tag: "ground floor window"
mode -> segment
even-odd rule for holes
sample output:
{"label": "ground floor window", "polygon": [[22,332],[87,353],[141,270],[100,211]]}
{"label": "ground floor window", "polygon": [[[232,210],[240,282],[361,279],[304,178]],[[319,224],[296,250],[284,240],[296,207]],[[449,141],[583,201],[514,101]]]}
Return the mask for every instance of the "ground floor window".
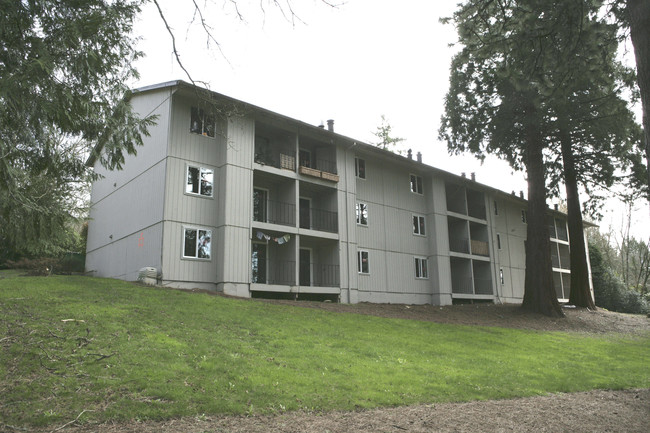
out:
{"label": "ground floor window", "polygon": [[203,259],[211,259],[211,239],[212,237],[211,230],[194,228],[184,228],[183,251],[183,257]]}
{"label": "ground floor window", "polygon": [[426,258],[420,257],[415,257],[414,262],[415,260],[415,277],[418,278],[423,279],[427,279],[428,277],[428,261]]}
{"label": "ground floor window", "polygon": [[369,255],[368,251],[361,251],[361,250],[357,252],[358,260],[358,272],[362,274],[369,274]]}

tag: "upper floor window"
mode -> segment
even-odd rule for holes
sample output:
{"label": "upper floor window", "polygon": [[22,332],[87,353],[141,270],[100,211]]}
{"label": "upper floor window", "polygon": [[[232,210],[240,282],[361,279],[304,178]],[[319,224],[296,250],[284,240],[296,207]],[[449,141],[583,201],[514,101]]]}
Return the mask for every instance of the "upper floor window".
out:
{"label": "upper floor window", "polygon": [[355,176],[359,178],[364,179],[366,178],[366,173],[365,160],[360,158],[355,158]]}
{"label": "upper floor window", "polygon": [[420,257],[415,257],[414,262],[415,260],[415,277],[421,279],[427,279],[428,277],[428,261],[426,258]]}
{"label": "upper floor window", "polygon": [[412,174],[410,176],[410,186],[411,192],[413,192],[419,194],[423,194],[423,185],[422,178],[423,177]]}
{"label": "upper floor window", "polygon": [[357,224],[368,226],[368,205],[364,203],[357,203],[356,206],[356,220]]}
{"label": "upper floor window", "polygon": [[191,107],[191,113],[190,132],[210,137],[215,137],[216,124],[214,115],[206,113],[204,109],[195,107]]}
{"label": "upper floor window", "polygon": [[199,195],[209,197],[213,197],[213,186],[214,170],[207,168],[187,165],[187,177],[185,191],[186,193]]}
{"label": "upper floor window", "polygon": [[359,250],[357,253],[358,265],[358,272],[362,274],[369,274],[369,255],[368,251]]}
{"label": "upper floor window", "polygon": [[498,204],[496,200],[493,201],[494,211],[494,215],[499,215],[498,206]]}
{"label": "upper floor window", "polygon": [[497,243],[497,247],[500,251],[502,249],[501,242],[501,238],[499,233],[497,233],[496,236]]}
{"label": "upper floor window", "polygon": [[184,228],[183,251],[183,257],[190,258],[207,259],[211,259],[211,230],[206,229],[188,228]]}
{"label": "upper floor window", "polygon": [[521,219],[523,223],[527,223],[527,212],[526,210],[522,210],[521,213]]}
{"label": "upper floor window", "polygon": [[413,234],[418,235],[424,236],[426,234],[425,231],[425,216],[413,215],[412,220],[413,218]]}

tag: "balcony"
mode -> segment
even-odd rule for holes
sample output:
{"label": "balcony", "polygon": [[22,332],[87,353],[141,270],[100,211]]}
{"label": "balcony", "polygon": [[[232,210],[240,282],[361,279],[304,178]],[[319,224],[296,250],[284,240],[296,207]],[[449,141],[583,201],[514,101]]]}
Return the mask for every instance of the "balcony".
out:
{"label": "balcony", "polygon": [[299,277],[301,286],[322,287],[340,287],[340,274],[338,265],[315,263],[308,262],[304,263],[301,262],[300,275]]}
{"label": "balcony", "polygon": [[486,242],[471,239],[471,253],[475,255],[486,256],[484,257],[489,257],[489,244]]}
{"label": "balcony", "polygon": [[300,228],[316,230],[334,233],[338,233],[338,213],[336,212],[311,208],[301,205],[300,212]]}
{"label": "balcony", "polygon": [[264,260],[260,257],[259,261],[255,256],[253,256],[252,265],[252,278],[251,282],[257,284],[290,285],[295,285],[295,261],[271,260]]}
{"label": "balcony", "polygon": [[254,194],[253,220],[257,222],[276,224],[295,227],[295,204],[271,200],[265,200],[261,198],[261,194]]}
{"label": "balcony", "polygon": [[469,254],[470,253],[469,242],[468,238],[449,238],[449,249],[453,252]]}

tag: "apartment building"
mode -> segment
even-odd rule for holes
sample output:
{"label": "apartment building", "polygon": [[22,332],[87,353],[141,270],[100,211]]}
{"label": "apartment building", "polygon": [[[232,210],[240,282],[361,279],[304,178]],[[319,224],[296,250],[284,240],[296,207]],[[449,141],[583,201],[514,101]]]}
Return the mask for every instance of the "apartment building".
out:
{"label": "apartment building", "polygon": [[[519,302],[523,299],[527,205],[523,197],[493,189],[464,176],[458,176],[422,163],[420,157],[401,156],[335,133],[332,120],[325,126],[311,125],[177,80],[136,90],[131,103],[140,115],[157,114],[159,120],[137,155],[127,157],[122,171],[106,171],[93,157],[88,161],[102,177],[93,184],[86,267],[96,276],[135,280],[143,267],[155,268],[160,285],[181,288],[201,288],[243,297],[282,297],[302,299],[328,299],[347,303],[370,302],[447,305],[456,302]],[[560,301],[569,297],[569,246],[565,214],[549,209],[555,286]]]}

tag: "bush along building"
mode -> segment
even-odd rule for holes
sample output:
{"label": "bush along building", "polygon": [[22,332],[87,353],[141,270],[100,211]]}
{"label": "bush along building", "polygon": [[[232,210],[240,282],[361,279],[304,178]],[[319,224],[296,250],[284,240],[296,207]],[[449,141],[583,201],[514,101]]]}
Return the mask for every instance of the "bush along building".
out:
{"label": "bush along building", "polygon": [[[419,153],[415,161],[335,133],[333,120],[326,126],[315,126],[179,81],[136,89],[131,102],[140,115],[157,114],[159,119],[136,156],[127,156],[122,171],[106,171],[93,156],[88,162],[102,178],[93,183],[86,267],[95,276],[136,280],[142,267],[164,287],[207,289],[241,297],[279,297],[303,299],[326,299],[348,303],[366,302],[445,305],[462,302],[521,302],[524,288],[527,204],[524,198],[477,183],[473,177],[458,176],[422,163]],[[565,214],[549,209],[548,220],[551,238],[554,281],[558,299],[568,301],[570,280],[568,235]]]}

